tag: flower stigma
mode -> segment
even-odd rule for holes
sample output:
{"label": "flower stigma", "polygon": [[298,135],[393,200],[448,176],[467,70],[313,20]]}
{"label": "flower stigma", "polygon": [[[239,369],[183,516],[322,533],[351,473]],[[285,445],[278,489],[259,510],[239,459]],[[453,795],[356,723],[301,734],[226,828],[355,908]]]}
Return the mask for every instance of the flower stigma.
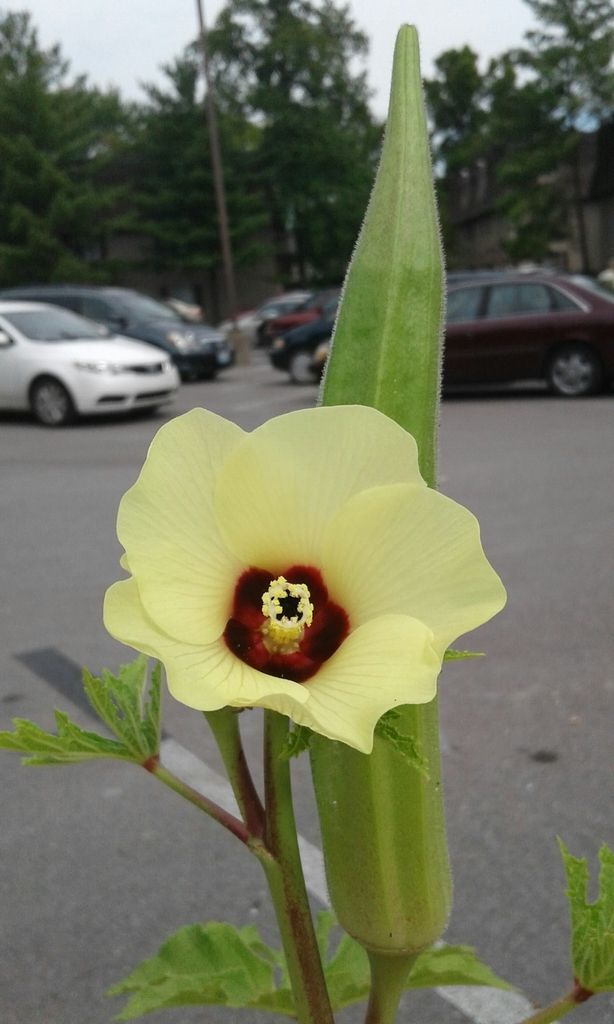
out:
{"label": "flower stigma", "polygon": [[261,631],[264,645],[270,654],[292,654],[298,651],[305,629],[312,625],[314,609],[309,588],[305,583],[290,583],[282,575],[269,583],[268,589],[262,594],[262,613],[265,618]]}

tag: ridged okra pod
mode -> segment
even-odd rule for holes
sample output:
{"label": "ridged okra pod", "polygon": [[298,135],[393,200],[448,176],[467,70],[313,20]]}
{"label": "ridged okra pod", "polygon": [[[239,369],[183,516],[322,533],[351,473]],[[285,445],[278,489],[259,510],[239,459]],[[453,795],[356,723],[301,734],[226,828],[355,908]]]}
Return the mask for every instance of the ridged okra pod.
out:
{"label": "ridged okra pod", "polygon": [[[347,278],[322,396],[323,404],[359,403],[376,407],[412,433],[418,444],[421,472],[428,485],[435,486],[435,459],[440,379],[443,294],[443,269],[415,29],[404,25],[397,40],[388,120],[381,161],[367,214]],[[331,902],[342,926],[371,953],[405,957],[437,940],[449,915],[451,892],[440,771],[437,703],[403,707],[394,727],[413,738],[427,763],[428,777],[406,762],[388,741],[376,737],[372,755],[363,755],[344,745],[314,736],[312,747],[312,767]]]}

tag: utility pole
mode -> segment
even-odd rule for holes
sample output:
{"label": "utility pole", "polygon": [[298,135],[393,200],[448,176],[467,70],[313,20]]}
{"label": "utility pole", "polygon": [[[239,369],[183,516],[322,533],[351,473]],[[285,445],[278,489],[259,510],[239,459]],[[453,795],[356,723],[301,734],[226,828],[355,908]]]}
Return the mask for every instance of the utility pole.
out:
{"label": "utility pole", "polygon": [[211,78],[202,0],[196,0],[199,29],[199,43],[201,51],[206,92],[205,103],[209,136],[210,152],[214,189],[218,220],[225,289],[230,315],[234,320],[237,312],[237,296],[230,238],[218,126],[214,94]]}

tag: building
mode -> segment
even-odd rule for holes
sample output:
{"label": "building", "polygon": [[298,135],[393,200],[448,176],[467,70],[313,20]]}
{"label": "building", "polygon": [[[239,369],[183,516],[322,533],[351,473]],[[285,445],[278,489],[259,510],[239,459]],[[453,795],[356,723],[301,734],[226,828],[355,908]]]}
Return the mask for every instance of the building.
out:
{"label": "building", "polygon": [[[552,243],[549,262],[556,269],[573,272],[584,271],[597,274],[614,254],[614,121],[591,133],[582,133],[580,137],[578,167],[578,183],[579,205],[575,207],[573,183],[569,169],[563,166],[550,177],[569,197],[566,229],[561,238]],[[445,213],[450,233],[449,248],[450,268],[479,269],[504,267],[509,264],[505,243],[510,236],[511,226],[499,209],[502,190],[497,178],[496,156],[480,159],[444,181]],[[587,259],[581,255],[584,247]]]}

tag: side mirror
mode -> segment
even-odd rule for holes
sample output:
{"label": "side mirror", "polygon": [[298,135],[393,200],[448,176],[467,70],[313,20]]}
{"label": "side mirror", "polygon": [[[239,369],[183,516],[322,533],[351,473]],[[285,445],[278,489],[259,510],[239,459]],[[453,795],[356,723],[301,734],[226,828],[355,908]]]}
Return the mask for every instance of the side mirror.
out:
{"label": "side mirror", "polygon": [[0,328],[0,348],[7,348],[12,346],[13,342],[11,338],[7,332]]}

